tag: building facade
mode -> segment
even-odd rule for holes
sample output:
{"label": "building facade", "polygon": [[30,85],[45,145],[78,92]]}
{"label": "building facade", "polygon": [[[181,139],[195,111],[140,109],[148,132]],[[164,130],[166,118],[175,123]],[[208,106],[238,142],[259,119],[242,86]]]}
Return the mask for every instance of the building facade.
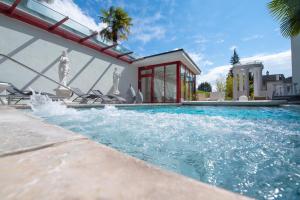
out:
{"label": "building facade", "polygon": [[[47,5],[33,0],[6,0],[0,2],[0,33],[1,37],[0,44],[0,82],[7,82],[11,83],[21,90],[26,90],[31,88],[37,91],[42,91],[52,93],[58,87],[56,83],[45,78],[41,74],[55,81],[58,81],[58,69],[59,61],[62,51],[67,51],[70,62],[70,71],[67,83],[69,87],[80,88],[83,92],[88,93],[95,89],[101,90],[105,95],[113,92],[113,75],[115,68],[121,73],[119,85],[120,96],[126,97],[129,84],[136,90],[140,89],[145,97],[145,102],[155,103],[174,102],[179,102],[183,100],[191,100],[195,94],[195,76],[201,72],[197,66],[183,49],[158,54],[137,59],[131,56],[132,52],[122,46],[105,41],[100,38],[98,33],[47,7]],[[21,65],[29,66],[33,70],[29,70]],[[7,57],[14,59],[16,63]]]}
{"label": "building facade", "polygon": [[296,93],[297,94],[299,95],[300,93],[300,35],[296,37],[291,39],[291,43],[292,61],[292,75],[293,79],[294,89],[297,90]]}

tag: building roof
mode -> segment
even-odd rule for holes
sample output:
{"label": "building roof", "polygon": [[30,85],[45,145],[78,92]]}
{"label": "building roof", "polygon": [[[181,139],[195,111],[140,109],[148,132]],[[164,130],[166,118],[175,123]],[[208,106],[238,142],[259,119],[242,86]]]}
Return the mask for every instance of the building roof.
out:
{"label": "building roof", "polygon": [[271,75],[263,75],[262,77],[263,81],[263,85],[264,85],[268,82],[274,82],[278,81],[286,83],[292,83],[292,77],[284,78],[286,77],[282,74],[273,74]]}
{"label": "building roof", "polygon": [[137,59],[133,61],[133,64],[138,67],[146,66],[151,65],[159,64],[164,63],[175,61],[180,61],[184,63],[191,71],[198,75],[201,73],[201,70],[188,54],[183,50],[185,49],[178,49],[174,50],[151,55],[140,58]]}
{"label": "building roof", "polygon": [[263,75],[263,77],[262,75],[263,81],[275,81],[284,80],[285,78],[283,74],[273,74],[271,75]]}

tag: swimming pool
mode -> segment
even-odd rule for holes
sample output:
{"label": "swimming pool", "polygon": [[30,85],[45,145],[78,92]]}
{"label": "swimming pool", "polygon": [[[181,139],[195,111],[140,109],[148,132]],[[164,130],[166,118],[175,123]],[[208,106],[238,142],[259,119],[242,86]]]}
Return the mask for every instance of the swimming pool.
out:
{"label": "swimming pool", "polygon": [[55,104],[36,109],[33,113],[45,119],[49,122],[83,134],[94,140],[117,149],[128,154],[156,165],[164,169],[170,170],[198,180],[258,199],[300,199],[300,107],[294,106],[275,108],[256,107],[258,108],[236,107],[195,107],[191,106],[169,107],[129,107],[121,108],[109,107],[102,109],[84,109],[78,110],[62,107]]}

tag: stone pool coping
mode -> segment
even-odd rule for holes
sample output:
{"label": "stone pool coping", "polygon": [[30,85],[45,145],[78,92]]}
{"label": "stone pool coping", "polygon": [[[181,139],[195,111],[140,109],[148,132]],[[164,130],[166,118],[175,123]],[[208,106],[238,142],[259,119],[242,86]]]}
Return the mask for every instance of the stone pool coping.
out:
{"label": "stone pool coping", "polygon": [[36,117],[18,110],[4,106],[0,106],[0,199],[120,199],[213,199],[217,200],[238,199],[249,199],[249,198],[194,180],[172,172],[166,171],[101,144],[92,141],[81,135],[54,125],[51,125]]}
{"label": "stone pool coping", "polygon": [[288,103],[286,100],[255,100],[253,101],[186,101],[182,103],[182,105],[195,106],[244,106],[249,107],[253,106],[254,107],[260,107],[260,106],[264,107],[269,106],[271,107],[284,105]]}
{"label": "stone pool coping", "polygon": [[[87,104],[83,104],[68,102],[64,102],[64,103],[67,107],[74,108],[102,108],[106,105],[112,105],[116,107],[138,107],[145,106],[149,107],[166,106],[228,106],[255,107],[276,107],[284,105],[291,104],[285,100],[256,100],[254,101],[201,101],[185,101],[181,103],[154,103],[132,104],[105,104],[95,103]],[[11,107],[19,109],[29,109],[30,107],[29,105],[25,104],[19,104],[15,105],[8,105]]]}

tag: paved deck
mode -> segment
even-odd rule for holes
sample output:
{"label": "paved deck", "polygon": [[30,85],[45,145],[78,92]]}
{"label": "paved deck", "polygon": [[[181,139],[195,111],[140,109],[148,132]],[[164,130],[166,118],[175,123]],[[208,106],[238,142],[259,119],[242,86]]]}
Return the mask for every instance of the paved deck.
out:
{"label": "paved deck", "polygon": [[45,200],[50,199],[123,199],[213,199],[217,200],[238,199],[247,199],[247,198],[185,177],[180,175],[159,169],[140,160],[131,157],[108,147],[89,140],[80,135],[56,126],[47,124],[40,119],[33,117],[18,110],[11,108],[0,106],[0,199],[41,199]]}

